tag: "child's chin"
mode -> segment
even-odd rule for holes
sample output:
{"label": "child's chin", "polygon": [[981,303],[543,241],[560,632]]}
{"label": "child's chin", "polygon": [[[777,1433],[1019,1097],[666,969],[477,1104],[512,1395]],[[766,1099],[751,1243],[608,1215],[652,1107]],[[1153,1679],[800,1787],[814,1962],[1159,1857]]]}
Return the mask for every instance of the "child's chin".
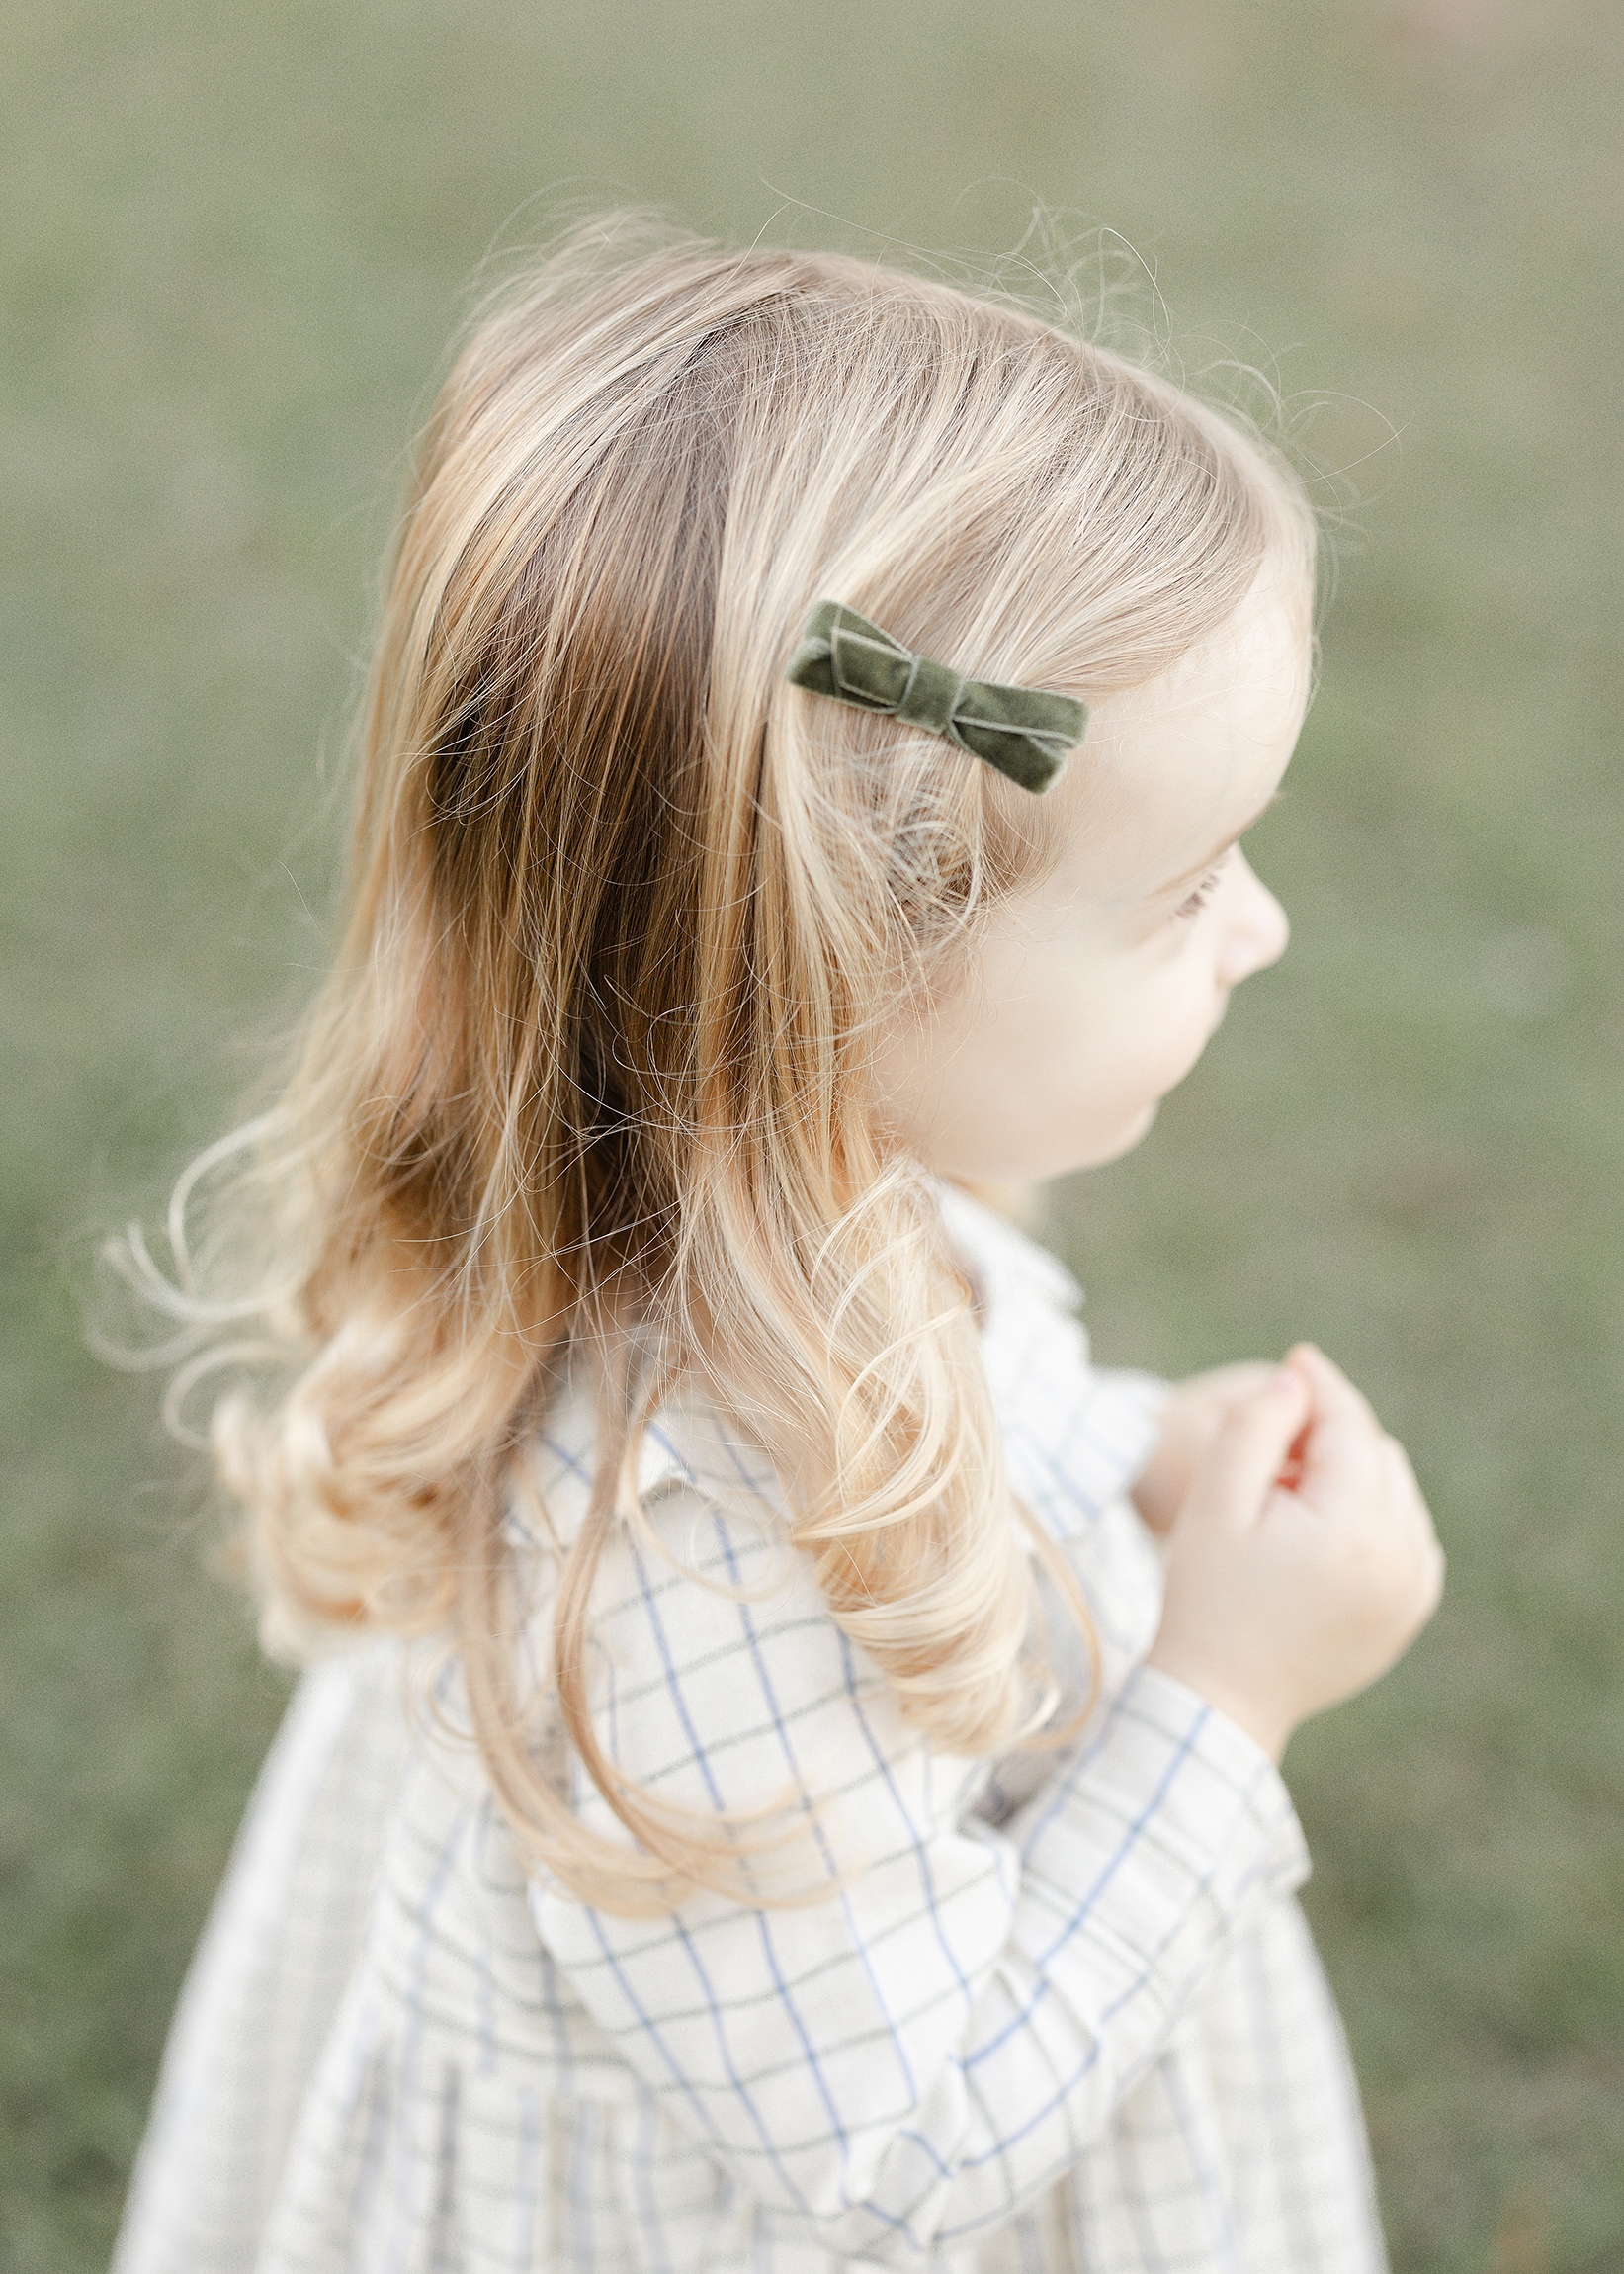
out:
{"label": "child's chin", "polygon": [[1116,1161],[1137,1147],[1152,1129],[1159,1108],[1159,1098],[1143,1108],[1106,1135],[1090,1135],[1072,1147],[1047,1149],[1040,1144],[1017,1157],[978,1155],[956,1159],[926,1159],[926,1166],[950,1181],[978,1191],[1033,1186]]}
{"label": "child's chin", "polygon": [[1151,1131],[1160,1106],[1156,1099],[1105,1135],[1092,1135],[1072,1149],[1033,1156],[995,1169],[985,1166],[955,1180],[976,1185],[1028,1187],[1043,1184],[1065,1176],[1077,1174],[1115,1162],[1134,1150]]}
{"label": "child's chin", "polygon": [[1124,1157],[1138,1146],[1151,1131],[1159,1110],[1159,1100],[1154,1100],[1126,1123],[1118,1135],[1091,1151],[1085,1161],[1078,1164],[1078,1168],[1093,1168],[1108,1165]]}

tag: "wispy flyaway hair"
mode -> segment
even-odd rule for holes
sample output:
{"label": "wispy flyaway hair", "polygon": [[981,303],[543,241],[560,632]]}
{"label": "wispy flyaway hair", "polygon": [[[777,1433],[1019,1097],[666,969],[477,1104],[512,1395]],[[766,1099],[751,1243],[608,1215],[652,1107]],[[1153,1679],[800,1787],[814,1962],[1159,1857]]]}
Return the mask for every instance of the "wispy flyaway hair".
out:
{"label": "wispy flyaway hair", "polygon": [[[935,1743],[974,1755],[1031,1734],[1049,1703],[1031,1648],[1030,1583],[967,1301],[925,1180],[874,1130],[866,1081],[872,1036],[902,989],[935,984],[973,949],[979,917],[1044,857],[1037,803],[938,738],[802,692],[783,673],[812,601],[829,593],[958,670],[1093,699],[1159,673],[1232,615],[1273,545],[1310,555],[1313,535],[1289,481],[1244,433],[1156,379],[1019,310],[851,258],[727,249],[628,220],[579,228],[481,309],[424,432],[398,533],[360,733],[357,803],[343,938],[272,1108],[246,1133],[241,1175],[210,1186],[242,1295],[222,1306],[127,1255],[127,1266],[200,1343],[185,1382],[231,1362],[211,1429],[272,1632],[287,1641],[367,1627],[455,1638],[488,1769],[520,1839],[566,1886],[618,1910],[732,1880],[738,1832],[673,1819],[619,1780],[592,1740],[583,1670],[594,1562],[629,1507],[629,1450],[659,1384],[685,1373],[785,1460],[791,1542],[812,1560],[831,1612]],[[633,1853],[584,1834],[532,1757],[529,1699],[515,1696],[502,1506],[555,1383],[586,1355],[603,1384],[598,1492],[557,1578],[546,1699],[641,1846]]]}

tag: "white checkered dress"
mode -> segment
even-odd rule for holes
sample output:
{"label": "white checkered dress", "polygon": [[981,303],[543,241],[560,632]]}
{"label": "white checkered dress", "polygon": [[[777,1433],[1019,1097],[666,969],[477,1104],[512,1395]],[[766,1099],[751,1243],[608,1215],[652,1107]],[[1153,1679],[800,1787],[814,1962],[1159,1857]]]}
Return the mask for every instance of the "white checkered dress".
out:
{"label": "white checkered dress", "polygon": [[[1175,1682],[1138,1667],[1158,1618],[1158,1554],[1121,1495],[1154,1430],[1154,1384],[1089,1371],[1070,1283],[1049,1258],[968,1200],[943,1203],[985,1296],[985,1353],[1015,1487],[1073,1557],[1092,1601],[1105,1660],[1105,1702],[1069,1751],[972,1763],[933,1752],[903,1724],[881,1679],[829,1619],[805,1563],[783,1548],[774,1481],[702,1411],[673,1405],[645,1445],[641,1487],[655,1545],[625,1536],[604,1559],[591,1674],[597,1726],[612,1756],[664,1799],[702,1809],[754,1807],[813,1793],[827,1899],[758,1912],[704,1894],[658,1920],[615,1918],[525,1878],[470,1745],[459,1741],[456,1668],[438,1679],[432,1717],[409,1707],[403,1655],[389,1645],[307,1675],[267,1765],[175,2024],[122,2236],[115,2274],[820,2274],[867,2265],[972,2274],[1374,2274],[1384,2263],[1357,2102],[1338,2024],[1292,1892],[1308,1867],[1286,1789],[1251,1741]],[[585,1506],[590,1418],[565,1400],[536,1456],[549,1511],[565,1536]],[[580,1816],[624,1839],[596,1789],[576,1775]]]}

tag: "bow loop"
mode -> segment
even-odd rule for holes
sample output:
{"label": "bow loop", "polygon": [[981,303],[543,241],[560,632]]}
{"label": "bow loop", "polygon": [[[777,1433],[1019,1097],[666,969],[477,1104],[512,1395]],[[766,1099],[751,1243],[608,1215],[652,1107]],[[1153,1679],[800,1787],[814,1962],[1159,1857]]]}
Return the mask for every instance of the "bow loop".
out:
{"label": "bow loop", "polygon": [[1046,790],[1060,773],[1067,752],[1083,740],[1088,710],[1079,700],[1049,691],[975,680],[904,648],[889,634],[841,603],[823,600],[812,609],[785,674],[792,683],[851,705],[896,717],[899,723],[940,735],[1035,794]]}

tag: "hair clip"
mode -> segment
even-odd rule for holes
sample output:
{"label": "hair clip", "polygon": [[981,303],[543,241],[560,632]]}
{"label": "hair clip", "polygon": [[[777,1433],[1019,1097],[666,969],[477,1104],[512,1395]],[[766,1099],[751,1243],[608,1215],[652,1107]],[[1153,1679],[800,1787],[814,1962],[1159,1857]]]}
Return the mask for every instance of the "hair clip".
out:
{"label": "hair clip", "polygon": [[1052,692],[972,679],[905,649],[883,630],[841,603],[823,599],[814,606],[784,675],[794,684],[857,707],[893,716],[902,723],[940,735],[1036,795],[1048,790],[1061,771],[1068,751],[1082,743],[1088,713],[1081,700]]}

